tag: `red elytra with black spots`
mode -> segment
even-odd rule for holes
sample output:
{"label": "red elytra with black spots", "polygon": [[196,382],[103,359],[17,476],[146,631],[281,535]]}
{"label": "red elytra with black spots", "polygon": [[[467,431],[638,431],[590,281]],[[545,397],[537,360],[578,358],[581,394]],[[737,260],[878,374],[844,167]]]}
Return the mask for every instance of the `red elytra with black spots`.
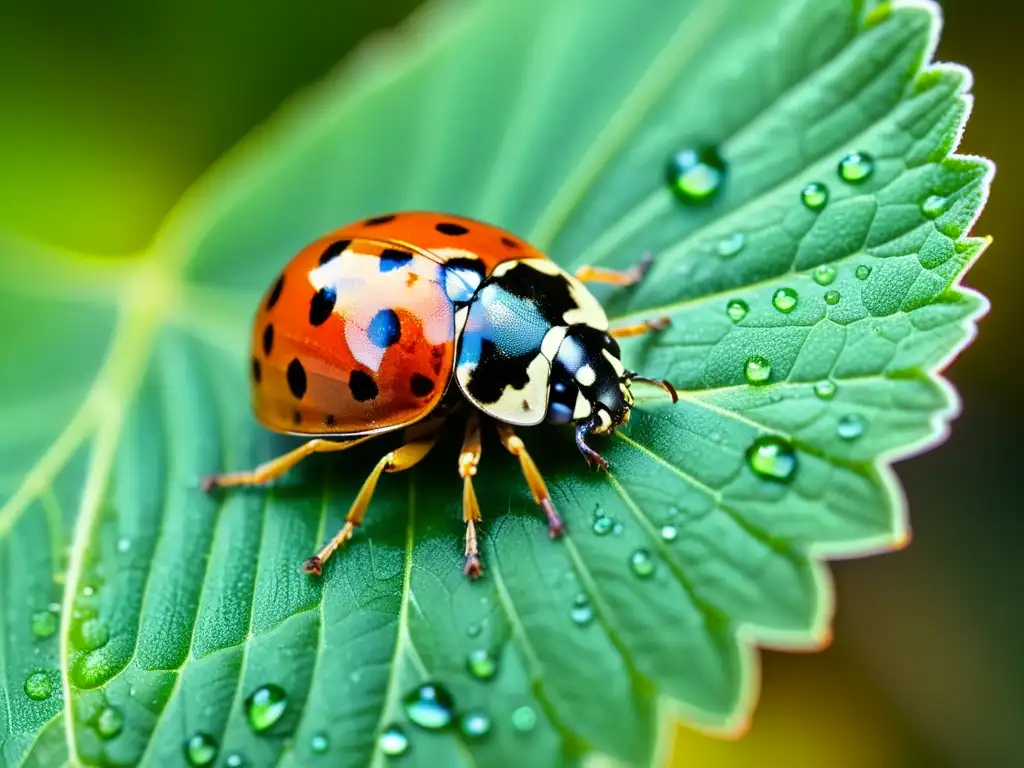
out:
{"label": "red elytra with black spots", "polygon": [[399,428],[419,421],[439,405],[452,379],[455,354],[455,307],[445,287],[445,263],[475,261],[482,274],[488,274],[503,261],[545,256],[501,228],[464,218],[424,212],[405,212],[348,224],[312,242],[293,257],[263,297],[254,321],[251,343],[253,408],[260,422],[274,431],[302,435],[365,435]]}

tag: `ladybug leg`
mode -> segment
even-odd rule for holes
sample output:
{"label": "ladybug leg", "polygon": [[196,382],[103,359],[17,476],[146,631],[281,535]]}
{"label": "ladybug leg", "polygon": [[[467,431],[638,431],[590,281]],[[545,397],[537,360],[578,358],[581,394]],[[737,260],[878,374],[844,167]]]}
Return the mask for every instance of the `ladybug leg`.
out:
{"label": "ladybug leg", "polygon": [[479,555],[476,531],[476,525],[482,518],[471,478],[476,474],[481,455],[481,443],[479,419],[474,411],[467,421],[465,437],[459,459],[459,473],[463,480],[463,518],[466,525],[464,574],[471,578],[478,578],[482,573],[482,566]]}
{"label": "ladybug leg", "polygon": [[508,451],[518,458],[525,478],[535,501],[543,510],[547,516],[549,531],[552,538],[558,538],[564,532],[564,524],[554,508],[546,485],[534,462],[529,455],[523,442],[514,432],[509,425],[498,422],[496,426],[502,443]]}
{"label": "ladybug leg", "polygon": [[405,434],[405,443],[399,448],[383,456],[366,479],[350,509],[343,526],[335,536],[314,556],[306,560],[302,568],[305,573],[318,576],[322,573],[323,564],[352,537],[355,527],[359,526],[362,522],[381,474],[385,472],[392,473],[407,470],[422,460],[436,443],[440,434],[441,420],[426,424],[427,429],[410,428]]}
{"label": "ladybug leg", "polygon": [[279,477],[297,464],[303,459],[313,454],[342,451],[371,439],[373,435],[342,442],[323,439],[313,439],[285,454],[262,464],[253,470],[216,475],[204,478],[201,485],[202,489],[208,492],[217,487],[263,484]]}
{"label": "ladybug leg", "polygon": [[640,282],[649,270],[654,260],[654,253],[646,250],[636,264],[626,270],[619,270],[585,265],[576,270],[575,277],[583,282],[601,283],[624,287],[633,285]]}
{"label": "ladybug leg", "polygon": [[652,331],[660,331],[666,329],[671,323],[670,317],[665,316],[648,319],[643,322],[628,325],[609,329],[609,334],[615,338],[626,338],[645,334]]}

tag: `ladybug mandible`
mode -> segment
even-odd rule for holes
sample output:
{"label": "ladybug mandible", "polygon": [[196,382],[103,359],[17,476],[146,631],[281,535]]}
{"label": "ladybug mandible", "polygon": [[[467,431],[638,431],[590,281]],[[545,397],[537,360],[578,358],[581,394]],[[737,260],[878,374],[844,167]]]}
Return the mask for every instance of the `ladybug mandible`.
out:
{"label": "ladybug mandible", "polygon": [[422,460],[437,441],[444,421],[468,404],[470,411],[458,469],[463,481],[463,510],[466,527],[465,574],[474,578],[482,573],[475,526],[482,518],[472,483],[480,458],[480,416],[495,423],[502,445],[518,459],[533,497],[546,514],[552,538],[564,530],[541,475],[513,427],[576,423],[576,444],[590,465],[608,469],[605,460],[586,443],[589,434],[608,434],[627,419],[633,404],[630,381],[644,381],[664,388],[676,402],[677,394],[668,382],[644,378],[623,368],[617,339],[667,327],[667,317],[609,330],[606,313],[582,283],[587,281],[626,286],[640,282],[652,262],[648,256],[626,271],[583,266],[573,277],[533,247],[500,228],[463,217],[424,212],[400,212],[354,222],[316,240],[296,254],[263,297],[255,317],[251,340],[251,387],[253,408],[260,423],[276,432],[314,437],[303,445],[250,471],[207,477],[203,488],[258,484],[277,478],[310,454],[344,450],[386,432],[405,428],[404,445],[382,457],[365,481],[341,529],[302,569],[319,576],[325,561],[347,541],[362,521],[381,473],[407,470]]}

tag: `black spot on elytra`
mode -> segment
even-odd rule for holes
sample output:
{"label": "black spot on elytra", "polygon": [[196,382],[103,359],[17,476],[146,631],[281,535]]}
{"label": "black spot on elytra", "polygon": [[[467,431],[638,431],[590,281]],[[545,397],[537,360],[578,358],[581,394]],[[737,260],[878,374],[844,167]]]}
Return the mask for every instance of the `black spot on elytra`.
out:
{"label": "black spot on elytra", "polygon": [[509,248],[513,249],[518,250],[522,247],[520,243],[508,237],[503,236],[501,239],[502,244]]}
{"label": "black spot on elytra", "polygon": [[268,311],[272,309],[278,301],[282,293],[284,281],[284,276],[282,275],[278,277],[278,278],[266,302],[266,308]]}
{"label": "black spot on elytra", "polygon": [[441,222],[435,225],[435,230],[443,234],[454,236],[464,235],[469,231],[466,227],[452,222]]}
{"label": "black spot on elytra", "polygon": [[293,414],[293,422],[296,426],[301,424],[302,420],[302,415],[297,409]]}
{"label": "black spot on elytra", "polygon": [[467,389],[473,398],[483,404],[491,404],[498,401],[506,388],[522,390],[530,380],[526,369],[539,352],[532,352],[512,357],[505,356],[491,339],[484,338],[481,342],[480,357],[477,365],[470,377]]}
{"label": "black spot on elytra", "polygon": [[382,272],[387,272],[408,266],[413,261],[413,255],[409,252],[398,249],[389,248],[383,250],[380,256],[379,269]]}
{"label": "black spot on elytra", "polygon": [[419,373],[414,373],[410,379],[410,387],[413,394],[418,397],[424,397],[430,394],[433,390],[435,385],[432,379]]}
{"label": "black spot on elytra", "polygon": [[340,240],[334,242],[326,248],[319,258],[319,264],[324,265],[344,252],[351,244],[351,240]]}
{"label": "black spot on elytra", "polygon": [[262,340],[263,350],[265,355],[269,356],[273,348],[274,336],[274,328],[272,324],[268,324],[265,329]]}
{"label": "black spot on elytra", "polygon": [[324,424],[328,427],[332,427],[336,425],[336,420],[334,416],[329,414],[325,417]]}
{"label": "black spot on elytra", "polygon": [[353,370],[350,375],[349,382],[349,388],[352,395],[355,400],[362,402],[375,399],[379,395],[379,390],[376,383],[370,375],[360,370]]}
{"label": "black spot on elytra", "polygon": [[305,370],[301,363],[298,359],[293,359],[288,366],[286,374],[288,385],[294,397],[298,399],[302,399],[307,390],[307,379]]}
{"label": "black spot on elytra", "polygon": [[372,318],[367,328],[367,336],[371,343],[381,349],[389,347],[398,342],[401,337],[401,328],[399,316],[393,309],[381,309]]}
{"label": "black spot on elytra", "polygon": [[310,324],[314,326],[321,326],[332,314],[336,304],[337,296],[334,286],[325,286],[318,291],[313,297],[310,305],[309,318]]}
{"label": "black spot on elytra", "polygon": [[442,363],[442,348],[437,346],[431,348],[431,367],[435,374],[440,374]]}
{"label": "black spot on elytra", "polygon": [[261,377],[262,371],[260,362],[254,357],[251,362],[252,377],[255,383],[259,384],[261,381]]}
{"label": "black spot on elytra", "polygon": [[385,215],[371,218],[364,221],[364,225],[369,226],[375,226],[384,224],[392,221],[397,217],[394,215]]}

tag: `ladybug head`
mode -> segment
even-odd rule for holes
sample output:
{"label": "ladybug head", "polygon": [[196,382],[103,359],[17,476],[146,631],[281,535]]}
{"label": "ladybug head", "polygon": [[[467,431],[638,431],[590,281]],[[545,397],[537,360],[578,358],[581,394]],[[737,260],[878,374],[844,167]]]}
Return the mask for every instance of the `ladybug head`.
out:
{"label": "ladybug head", "polygon": [[676,400],[676,394],[668,383],[647,379],[625,369],[621,362],[620,346],[609,333],[581,323],[570,327],[555,356],[551,372],[547,417],[548,423],[559,424],[577,422],[577,444],[588,460],[595,461],[596,454],[585,443],[586,435],[609,433],[627,420],[634,401],[630,388],[631,381],[647,381],[662,387]]}

